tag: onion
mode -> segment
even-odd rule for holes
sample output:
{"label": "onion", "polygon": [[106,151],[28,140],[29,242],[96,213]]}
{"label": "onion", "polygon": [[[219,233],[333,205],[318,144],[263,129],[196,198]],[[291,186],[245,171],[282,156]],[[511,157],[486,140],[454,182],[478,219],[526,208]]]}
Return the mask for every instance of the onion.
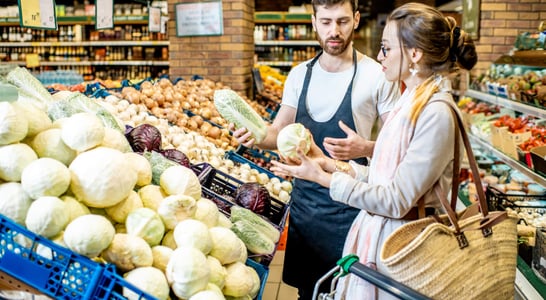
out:
{"label": "onion", "polygon": [[213,126],[208,129],[207,134],[208,136],[214,139],[218,139],[220,137],[221,133],[221,129],[215,126]]}

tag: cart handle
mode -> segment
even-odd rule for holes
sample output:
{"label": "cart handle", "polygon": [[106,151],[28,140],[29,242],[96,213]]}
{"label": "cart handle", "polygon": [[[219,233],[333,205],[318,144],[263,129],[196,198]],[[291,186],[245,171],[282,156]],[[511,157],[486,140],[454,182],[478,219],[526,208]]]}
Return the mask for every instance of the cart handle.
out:
{"label": "cart handle", "polygon": [[350,254],[343,257],[337,261],[337,265],[340,266],[340,267],[342,271],[340,275],[338,276],[342,277],[345,276],[350,273],[349,271],[351,266],[355,263],[359,261],[359,257],[354,254]]}
{"label": "cart handle", "polygon": [[401,299],[408,300],[432,300],[432,299],[409,287],[383,274],[360,263],[359,262],[359,258],[354,254],[350,254],[338,260],[337,264],[341,270],[337,276],[341,277],[351,273],[371,283],[385,291]]}

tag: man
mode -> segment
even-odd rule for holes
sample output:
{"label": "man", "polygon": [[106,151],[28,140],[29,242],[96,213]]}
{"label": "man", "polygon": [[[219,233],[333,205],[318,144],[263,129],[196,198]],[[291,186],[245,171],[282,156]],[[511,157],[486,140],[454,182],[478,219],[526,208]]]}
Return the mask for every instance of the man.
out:
{"label": "man", "polygon": [[[312,24],[318,40],[323,51],[314,58],[293,68],[287,77],[283,93],[282,105],[272,125],[268,127],[266,138],[259,144],[255,145],[263,149],[275,149],[278,132],[287,125],[295,122],[303,124],[311,133],[315,141],[330,157],[340,160],[352,160],[363,164],[373,151],[374,142],[370,141],[373,125],[380,117],[383,121],[399,94],[398,89],[385,80],[381,66],[375,60],[360,53],[353,48],[354,31],[359,23],[360,15],[357,9],[357,0],[312,0],[313,9]],[[331,200],[328,189],[309,181],[296,179],[291,197],[290,215],[283,273],[283,282],[298,288],[300,299],[311,299],[316,282],[332,268],[341,257],[345,238],[352,222],[359,210]],[[248,147],[254,146],[254,139],[245,128],[239,128],[232,134],[244,145]],[[329,282],[321,285],[324,290],[330,290]]]}

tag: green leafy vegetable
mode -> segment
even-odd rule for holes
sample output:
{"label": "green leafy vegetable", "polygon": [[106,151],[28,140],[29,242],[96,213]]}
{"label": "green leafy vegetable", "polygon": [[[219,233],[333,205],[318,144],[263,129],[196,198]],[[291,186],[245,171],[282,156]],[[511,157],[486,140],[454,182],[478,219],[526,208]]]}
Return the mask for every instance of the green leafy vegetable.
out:
{"label": "green leafy vegetable", "polygon": [[229,89],[223,89],[219,90],[216,90],[214,94],[214,103],[219,113],[228,121],[234,124],[238,128],[245,128],[250,131],[255,139],[256,143],[260,143],[265,138],[267,129],[265,121],[261,117],[251,106],[234,91]]}

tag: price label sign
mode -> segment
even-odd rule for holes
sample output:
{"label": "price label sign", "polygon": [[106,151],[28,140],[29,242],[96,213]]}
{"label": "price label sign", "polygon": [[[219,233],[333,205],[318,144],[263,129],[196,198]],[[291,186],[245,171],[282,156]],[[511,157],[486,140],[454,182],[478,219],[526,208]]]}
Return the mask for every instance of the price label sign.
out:
{"label": "price label sign", "polygon": [[222,3],[221,1],[212,1],[208,2],[182,3],[175,4],[176,22],[176,28],[177,36],[186,36],[221,35],[223,34],[223,26]]}
{"label": "price label sign", "polygon": [[149,25],[148,23],[149,28],[149,32],[160,32],[161,30],[161,9],[158,7],[150,7],[148,8],[149,14]]}
{"label": "price label sign", "polygon": [[25,27],[43,29],[57,29],[57,24],[55,12],[55,5],[54,0],[18,0],[19,7],[20,23],[21,27]]}
{"label": "price label sign", "polygon": [[96,4],[95,9],[96,9],[95,18],[96,21],[95,26],[97,30],[114,28],[114,24],[113,13],[114,13],[113,0],[96,0]]}
{"label": "price label sign", "polygon": [[26,67],[28,68],[32,68],[39,67],[40,65],[40,59],[38,54],[34,53],[30,54],[27,54],[26,57]]}

